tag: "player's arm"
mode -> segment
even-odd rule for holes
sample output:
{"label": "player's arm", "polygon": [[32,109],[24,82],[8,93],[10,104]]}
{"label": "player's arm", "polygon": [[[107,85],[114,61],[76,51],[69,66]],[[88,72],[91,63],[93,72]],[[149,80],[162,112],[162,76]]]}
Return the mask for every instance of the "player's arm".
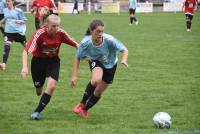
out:
{"label": "player's arm", "polygon": [[0,26],[5,23],[5,18],[3,18],[0,22]]}
{"label": "player's arm", "polygon": [[112,43],[114,47],[116,50],[117,51],[121,52],[122,53],[122,57],[120,63],[124,65],[126,67],[128,67],[128,50],[123,43],[115,38],[113,38],[112,41]]}
{"label": "player's arm", "polygon": [[72,88],[76,86],[78,78],[78,70],[80,62],[80,59],[76,57],[74,59],[73,68],[73,72],[71,82],[71,86]]}
{"label": "player's arm", "polygon": [[70,38],[69,34],[67,34],[64,30],[60,30],[63,32],[64,39],[63,37],[64,43],[68,44],[77,48],[79,48],[79,44],[71,37]]}
{"label": "player's arm", "polygon": [[21,76],[23,80],[25,79],[27,74],[28,74],[28,61],[27,63],[28,59],[28,54],[26,50],[24,50],[22,56],[22,67]]}
{"label": "player's arm", "polygon": [[124,67],[128,67],[128,50],[124,50],[123,52],[122,50],[122,58],[120,63],[124,65],[126,66]]}

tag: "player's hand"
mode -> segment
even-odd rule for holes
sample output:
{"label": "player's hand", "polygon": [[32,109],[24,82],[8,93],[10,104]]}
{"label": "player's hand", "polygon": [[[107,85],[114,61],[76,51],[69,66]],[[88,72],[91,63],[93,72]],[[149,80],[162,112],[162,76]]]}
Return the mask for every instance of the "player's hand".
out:
{"label": "player's hand", "polygon": [[15,20],[15,23],[18,24],[23,24],[25,22],[22,20]]}
{"label": "player's hand", "polygon": [[124,65],[124,66],[128,68],[128,63],[126,61],[122,61],[119,63]]}
{"label": "player's hand", "polygon": [[75,76],[73,76],[71,80],[71,87],[74,88],[76,86],[78,78]]}
{"label": "player's hand", "polygon": [[22,68],[21,74],[21,78],[24,80],[25,80],[28,73],[28,68]]}

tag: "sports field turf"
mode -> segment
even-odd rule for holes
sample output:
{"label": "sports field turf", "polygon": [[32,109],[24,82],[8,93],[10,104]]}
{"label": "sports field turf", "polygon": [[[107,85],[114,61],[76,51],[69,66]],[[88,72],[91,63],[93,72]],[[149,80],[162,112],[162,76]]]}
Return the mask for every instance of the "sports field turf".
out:
{"label": "sports field turf", "polygon": [[[61,63],[60,78],[58,84],[51,101],[41,115],[42,119],[39,121],[30,120],[30,115],[35,108],[40,98],[36,96],[33,86],[29,69],[29,74],[26,80],[22,81],[20,77],[22,48],[20,44],[13,43],[6,71],[0,71],[0,134],[200,134],[200,13],[198,12],[194,17],[192,27],[192,32],[185,32],[185,16],[181,13],[162,13],[136,14],[139,21],[139,26],[129,26],[128,13],[123,13],[119,15],[113,14],[94,14],[90,15],[84,14],[77,15],[65,14],[61,15],[62,19],[61,26],[79,42],[84,35],[90,21],[94,18],[101,18],[105,23],[105,32],[111,34],[123,42],[129,50],[129,68],[127,69],[118,64],[118,68],[116,73],[114,82],[103,95],[98,104],[90,110],[89,118],[85,120],[75,115],[71,112],[74,105],[76,105],[81,99],[84,89],[90,78],[90,72],[86,62],[81,62],[79,73],[79,79],[77,87],[73,89],[70,88],[70,82],[72,70],[72,63],[75,52],[74,48],[63,44],[60,52]],[[169,113],[172,118],[172,127],[169,129],[157,129],[153,127],[152,119],[154,114],[160,111],[164,111]],[[27,14],[27,39],[34,31],[34,19],[32,15]],[[3,39],[1,34],[0,41],[0,59],[2,59],[2,53],[3,47],[2,43]],[[29,68],[30,64],[31,54],[29,57]]]}

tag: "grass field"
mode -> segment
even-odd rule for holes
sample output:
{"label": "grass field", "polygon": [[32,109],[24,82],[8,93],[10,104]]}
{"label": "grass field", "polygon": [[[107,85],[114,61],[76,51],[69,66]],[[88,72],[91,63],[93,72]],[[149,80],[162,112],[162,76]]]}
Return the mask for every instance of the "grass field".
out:
{"label": "grass field", "polygon": [[[0,134],[200,134],[200,14],[199,12],[194,15],[191,34],[185,31],[185,16],[181,13],[161,13],[137,14],[139,22],[139,26],[129,26],[128,17],[127,13],[119,15],[113,14],[94,14],[89,16],[85,14],[76,15],[62,14],[62,27],[67,31],[79,42],[88,26],[89,22],[94,18],[101,18],[105,23],[105,32],[111,34],[123,42],[129,48],[129,68],[127,69],[120,65],[118,67],[114,82],[103,95],[103,97],[95,107],[90,110],[90,114],[87,120],[78,117],[71,112],[73,106],[79,102],[82,96],[84,89],[90,78],[90,72],[87,63],[82,62],[80,68],[78,86],[74,89],[70,89],[70,83],[73,57],[75,53],[75,49],[69,46],[62,45],[60,56],[61,58],[61,65],[60,78],[56,90],[50,103],[42,113],[42,119],[39,121],[30,120],[30,115],[35,108],[40,98],[36,96],[33,86],[30,73],[25,81],[20,79],[22,47],[18,44],[14,43],[12,47],[6,70],[0,72]],[[167,112],[171,115],[173,123],[171,129],[154,129],[152,122],[153,115],[159,111],[163,111]],[[27,39],[34,32],[34,21],[32,15],[27,14],[28,19],[27,26]],[[3,47],[2,43],[3,39],[1,35],[0,40],[0,58],[2,61],[2,55]],[[31,55],[29,57],[29,68],[30,64]]]}

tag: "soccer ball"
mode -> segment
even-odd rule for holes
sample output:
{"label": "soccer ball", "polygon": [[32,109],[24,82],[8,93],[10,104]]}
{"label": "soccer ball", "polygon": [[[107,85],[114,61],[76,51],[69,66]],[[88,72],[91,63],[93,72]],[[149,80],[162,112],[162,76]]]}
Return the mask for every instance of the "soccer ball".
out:
{"label": "soccer ball", "polygon": [[153,122],[155,127],[160,128],[164,129],[162,128],[168,128],[169,129],[172,123],[171,118],[171,117],[168,113],[164,112],[159,112],[155,114],[153,118]]}

